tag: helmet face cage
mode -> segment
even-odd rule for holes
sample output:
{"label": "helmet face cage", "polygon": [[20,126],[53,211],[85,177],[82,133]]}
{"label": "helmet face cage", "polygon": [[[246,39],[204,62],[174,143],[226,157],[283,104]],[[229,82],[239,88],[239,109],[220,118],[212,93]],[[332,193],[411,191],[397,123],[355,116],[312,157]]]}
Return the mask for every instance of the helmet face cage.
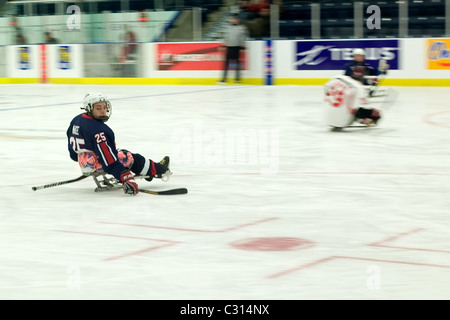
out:
{"label": "helmet face cage", "polygon": [[100,121],[105,122],[109,119],[112,113],[112,106],[110,102],[107,98],[107,97],[100,93],[90,93],[86,94],[83,100],[83,108],[86,112],[88,114],[92,116],[93,116],[93,114],[94,104],[100,102],[106,102],[106,108],[107,112],[106,116],[104,116],[96,118],[94,118]]}

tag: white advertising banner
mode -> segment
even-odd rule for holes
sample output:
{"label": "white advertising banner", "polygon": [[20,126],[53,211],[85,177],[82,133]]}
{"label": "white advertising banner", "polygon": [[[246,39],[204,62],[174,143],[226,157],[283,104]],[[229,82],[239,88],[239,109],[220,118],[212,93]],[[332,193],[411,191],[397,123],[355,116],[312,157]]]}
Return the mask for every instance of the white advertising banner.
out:
{"label": "white advertising banner", "polygon": [[83,78],[83,66],[82,45],[74,44],[69,45],[59,44],[52,45],[46,45],[47,61],[47,74],[48,78]]}
{"label": "white advertising banner", "polygon": [[40,78],[41,62],[40,57],[41,49],[39,45],[16,45],[6,47],[7,77],[12,78]]}

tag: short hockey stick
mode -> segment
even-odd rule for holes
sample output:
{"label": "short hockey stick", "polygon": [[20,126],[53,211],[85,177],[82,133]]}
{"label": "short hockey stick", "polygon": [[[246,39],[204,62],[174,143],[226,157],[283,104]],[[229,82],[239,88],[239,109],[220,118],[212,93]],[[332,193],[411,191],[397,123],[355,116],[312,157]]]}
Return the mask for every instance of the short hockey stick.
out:
{"label": "short hockey stick", "polygon": [[52,187],[70,183],[76,182],[84,179],[90,176],[88,175],[83,175],[79,177],[74,179],[63,181],[58,182],[44,185],[31,187],[33,188],[31,189],[34,191],[38,190]]}
{"label": "short hockey stick", "polygon": [[140,192],[149,194],[158,195],[170,195],[183,194],[187,194],[188,192],[189,191],[185,188],[175,188],[177,189],[173,189],[162,191],[155,191],[143,189],[139,189]]}

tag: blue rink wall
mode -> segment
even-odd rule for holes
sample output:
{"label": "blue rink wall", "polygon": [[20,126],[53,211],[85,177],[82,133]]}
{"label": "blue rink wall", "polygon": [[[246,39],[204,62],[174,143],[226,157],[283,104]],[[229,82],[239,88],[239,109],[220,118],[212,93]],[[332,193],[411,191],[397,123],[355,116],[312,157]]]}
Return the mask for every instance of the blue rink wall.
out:
{"label": "blue rink wall", "polygon": [[[71,44],[6,46],[0,47],[0,51],[5,58],[0,66],[0,84],[37,83],[71,84],[162,85],[213,85],[222,77],[223,55],[218,49],[222,44],[218,42],[200,42],[166,43],[136,43],[137,51],[131,56],[123,57],[122,52],[132,44],[127,43],[111,44]],[[242,83],[249,85],[322,85],[331,77],[342,73],[345,63],[352,59],[351,53],[354,48],[363,48],[366,52],[366,61],[376,67],[380,59],[385,59],[391,67],[383,84],[394,86],[450,86],[450,38],[398,38],[392,39],[291,40],[248,41],[241,75]],[[228,75],[228,83],[233,84],[234,72],[232,65]],[[192,49],[200,46],[205,49]]]}

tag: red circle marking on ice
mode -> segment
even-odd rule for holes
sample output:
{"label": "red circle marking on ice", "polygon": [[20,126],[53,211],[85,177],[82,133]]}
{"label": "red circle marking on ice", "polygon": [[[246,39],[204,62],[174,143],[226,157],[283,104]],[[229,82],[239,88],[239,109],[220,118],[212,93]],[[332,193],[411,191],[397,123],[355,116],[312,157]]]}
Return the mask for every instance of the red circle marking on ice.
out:
{"label": "red circle marking on ice", "polygon": [[279,237],[266,237],[262,238],[251,238],[240,240],[230,244],[235,248],[243,250],[264,251],[285,251],[297,249],[304,249],[313,246],[313,242],[308,240],[299,238]]}

